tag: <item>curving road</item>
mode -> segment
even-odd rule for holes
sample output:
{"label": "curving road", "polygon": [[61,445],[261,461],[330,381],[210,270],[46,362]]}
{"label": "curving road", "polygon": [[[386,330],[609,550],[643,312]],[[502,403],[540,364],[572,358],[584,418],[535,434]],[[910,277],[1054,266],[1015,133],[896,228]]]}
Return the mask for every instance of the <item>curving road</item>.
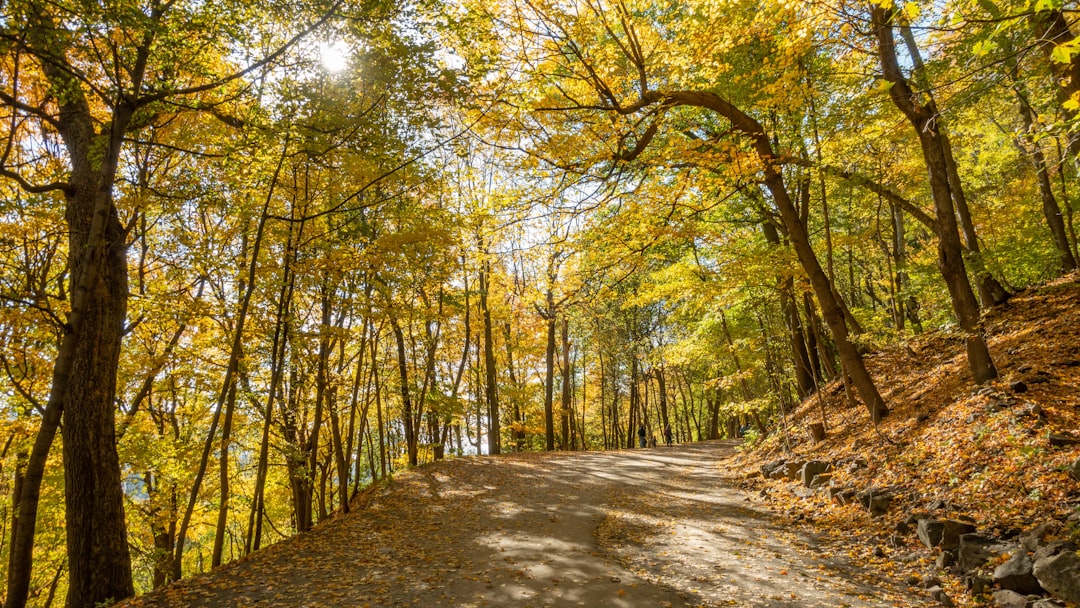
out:
{"label": "curving road", "polygon": [[685,606],[836,607],[918,606],[931,604],[875,582],[878,575],[827,555],[809,538],[778,526],[768,513],[755,509],[745,493],[730,486],[720,475],[719,462],[733,447],[720,441],[629,451],[516,455],[461,459],[420,468],[397,476],[392,484],[365,498],[365,505],[310,532],[275,545],[251,557],[127,603],[131,606],[512,606],[681,607]]}

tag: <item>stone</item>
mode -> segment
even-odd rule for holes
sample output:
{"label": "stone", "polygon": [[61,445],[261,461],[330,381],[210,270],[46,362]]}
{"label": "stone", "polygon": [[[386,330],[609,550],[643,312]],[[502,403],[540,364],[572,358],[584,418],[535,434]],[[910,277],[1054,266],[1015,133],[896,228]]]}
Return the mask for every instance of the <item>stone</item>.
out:
{"label": "stone", "polygon": [[827,489],[829,499],[842,507],[855,501],[856,492],[853,488],[847,487],[836,487],[831,486]]}
{"label": "stone", "polygon": [[1021,550],[1014,553],[1010,559],[1000,565],[994,570],[992,578],[993,582],[1003,589],[1011,590],[1025,594],[1040,594],[1043,589],[1033,573],[1033,562],[1026,552]]}
{"label": "stone", "polygon": [[813,477],[809,485],[810,488],[817,488],[822,487],[828,485],[832,477],[832,473],[821,473]]}
{"label": "stone", "polygon": [[1039,547],[1043,545],[1043,541],[1046,536],[1055,527],[1051,522],[1043,522],[1028,532],[1020,536],[1020,543],[1024,550],[1030,552],[1035,552]]}
{"label": "stone", "polygon": [[830,470],[832,465],[830,463],[822,461],[806,461],[799,472],[799,480],[807,487],[811,487],[812,481],[815,476],[826,472]]}
{"label": "stone", "polygon": [[977,575],[964,577],[965,588],[973,595],[982,595],[991,587],[992,582],[988,577]]}
{"label": "stone", "polygon": [[936,576],[932,575],[927,575],[922,581],[922,586],[927,589],[937,586],[937,587],[941,587],[942,583],[941,579]]}
{"label": "stone", "polygon": [[940,544],[944,531],[944,522],[939,520],[929,519],[920,519],[917,523],[916,531],[919,539],[927,548],[933,548]]}
{"label": "stone", "polygon": [[949,551],[958,549],[961,535],[975,532],[975,526],[967,522],[952,520],[919,519],[917,529],[917,533],[921,541],[929,548],[940,546],[944,550]]}
{"label": "stone", "polygon": [[928,513],[924,512],[914,512],[909,514],[904,521],[906,524],[913,525],[917,525],[918,521],[922,519],[933,519],[932,515]]}
{"label": "stone", "polygon": [[1052,377],[1048,372],[1044,371],[1038,371],[1035,376],[1031,377],[1027,380],[1029,384],[1041,384],[1050,382]]}
{"label": "stone", "polygon": [[1034,576],[1042,587],[1056,597],[1069,602],[1080,604],[1080,558],[1076,551],[1065,551],[1052,556],[1043,558],[1035,562],[1033,569]]}
{"label": "stone", "polygon": [[1067,540],[1056,540],[1048,543],[1036,551],[1032,557],[1033,562],[1037,562],[1042,559],[1056,555],[1068,551],[1077,551],[1078,547],[1073,541]]}
{"label": "stone", "polygon": [[948,607],[952,607],[956,605],[953,602],[939,585],[928,589],[928,591],[933,599],[937,601],[942,605]]}
{"label": "stone", "polygon": [[784,471],[783,477],[790,480],[799,480],[799,473],[806,462],[800,461],[789,461],[784,463],[783,471]]}
{"label": "stone", "polygon": [[1027,608],[1063,608],[1065,604],[1062,604],[1053,600],[1045,599],[1041,599],[1033,602]]}
{"label": "stone", "polygon": [[1024,381],[1020,380],[1020,381],[1011,382],[1009,386],[1010,390],[1015,393],[1020,394],[1025,393],[1028,389],[1027,385]]}
{"label": "stone", "polygon": [[1063,447],[1080,444],[1080,439],[1077,438],[1065,433],[1051,433],[1049,436],[1049,442],[1052,447]]}
{"label": "stone", "polygon": [[894,529],[897,534],[906,535],[911,534],[912,530],[911,526],[905,521],[895,523]]}
{"label": "stone", "polygon": [[887,512],[892,500],[890,493],[883,490],[877,490],[873,488],[868,488],[856,496],[862,506],[868,510],[872,516],[879,516],[883,515]]}
{"label": "stone", "polygon": [[940,551],[935,560],[936,567],[940,569],[950,569],[956,562],[956,555],[955,551]]}
{"label": "stone", "polygon": [[1069,469],[1069,473],[1072,478],[1077,481],[1080,481],[1080,458],[1079,458],[1071,464]]}
{"label": "stone", "polygon": [[971,533],[960,535],[958,551],[958,566],[964,572],[971,572],[983,566],[987,561],[1015,550],[1015,544]]}
{"label": "stone", "polygon": [[994,605],[1000,608],[1026,608],[1028,602],[1027,597],[1011,590],[998,590],[993,593],[993,599]]}
{"label": "stone", "polygon": [[783,466],[785,461],[783,460],[776,460],[763,464],[760,468],[761,476],[767,478],[771,478],[772,474]]}

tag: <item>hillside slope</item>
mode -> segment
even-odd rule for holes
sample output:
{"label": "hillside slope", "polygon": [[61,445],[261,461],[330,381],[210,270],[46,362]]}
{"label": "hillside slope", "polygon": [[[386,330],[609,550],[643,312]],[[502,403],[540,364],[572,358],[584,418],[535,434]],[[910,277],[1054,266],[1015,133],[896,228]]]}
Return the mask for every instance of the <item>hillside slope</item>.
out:
{"label": "hillside slope", "polygon": [[[833,383],[784,419],[772,435],[730,462],[766,505],[793,521],[808,521],[842,539],[850,555],[913,583],[940,578],[953,600],[970,606],[991,603],[993,584],[980,594],[979,588],[1009,553],[976,570],[944,567],[952,557],[926,549],[909,529],[920,515],[971,522],[980,535],[1008,542],[1044,523],[1046,539],[1080,539],[1080,482],[1070,472],[1080,458],[1080,445],[1071,442],[1080,436],[1080,275],[1075,274],[1024,292],[986,314],[983,324],[1001,377],[985,386],[973,386],[960,336],[943,332],[932,333],[868,356],[868,365],[893,412],[875,429],[862,405],[847,404],[841,383]],[[834,466],[828,483],[813,491],[792,480],[761,479],[760,467],[778,461],[825,461]],[[857,499],[857,493],[869,490],[886,498],[872,515]],[[826,440],[816,444],[810,437],[809,424],[823,422],[828,430]]]}

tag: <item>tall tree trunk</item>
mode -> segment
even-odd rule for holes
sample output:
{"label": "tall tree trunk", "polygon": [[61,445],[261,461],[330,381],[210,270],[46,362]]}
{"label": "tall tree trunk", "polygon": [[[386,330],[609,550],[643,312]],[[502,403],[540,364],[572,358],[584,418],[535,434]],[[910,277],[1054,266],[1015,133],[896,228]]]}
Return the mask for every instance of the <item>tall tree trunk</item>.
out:
{"label": "tall tree trunk", "polygon": [[1036,174],[1042,205],[1042,211],[1059,256],[1059,268],[1062,273],[1068,273],[1078,268],[1078,262],[1072,251],[1062,213],[1054,194],[1045,157],[1040,143],[1035,137],[1035,112],[1029,103],[1026,88],[1019,76],[1015,60],[1007,65],[1014,93],[1017,99],[1026,134],[1018,137],[1017,141],[1022,151],[1029,156]]}
{"label": "tall tree trunk", "polygon": [[556,319],[554,309],[553,295],[550,288],[547,292],[547,309],[544,314],[547,325],[547,344],[545,354],[545,392],[544,409],[545,431],[545,449],[552,452],[555,448],[555,438],[553,405],[554,393],[554,367],[556,351]]}
{"label": "tall tree trunk", "polygon": [[485,395],[489,420],[488,441],[488,453],[492,455],[501,454],[501,440],[500,417],[497,390],[497,373],[493,339],[492,320],[489,303],[490,271],[490,262],[485,258],[480,277],[480,303],[484,328],[483,335],[484,340],[485,370]]}
{"label": "tall tree trunk", "polygon": [[[956,164],[947,129],[941,116],[936,119],[937,131],[947,171],[951,194],[968,258],[974,272],[976,285],[984,308],[1005,302],[1011,295],[991,274],[986,268],[966,197]],[[925,67],[916,40],[909,26],[903,23],[900,27],[901,34],[913,63],[913,76],[922,79],[922,87],[930,102],[934,103],[931,86],[925,77]]]}
{"label": "tall tree trunk", "polygon": [[571,401],[572,392],[570,383],[571,371],[569,353],[570,345],[568,331],[568,319],[563,315],[561,326],[561,339],[562,383],[560,416],[561,432],[561,450],[567,451],[572,449],[570,434],[570,418],[572,410]]}
{"label": "tall tree trunk", "polygon": [[289,145],[286,140],[265,198],[260,215],[247,272],[246,284],[237,314],[230,350],[229,358],[211,423],[203,449],[195,479],[193,483],[187,506],[179,528],[173,565],[174,581],[182,578],[182,561],[188,527],[197,502],[202,480],[205,475],[206,469],[222,410],[225,406],[231,389],[235,386],[236,378],[242,354],[245,322],[256,283],[256,272],[266,223],[269,216],[269,208],[286,155]]}
{"label": "tall tree trunk", "polygon": [[938,249],[938,266],[949,290],[954,310],[966,336],[968,363],[976,383],[981,384],[998,376],[985,341],[979,323],[979,306],[971,287],[964,263],[954,210],[948,168],[937,125],[938,112],[933,100],[923,104],[912,90],[901,72],[897,58],[892,28],[892,11],[877,5],[870,5],[871,14],[885,80],[891,83],[889,93],[895,105],[904,113],[915,129],[920,141],[929,176],[939,230]]}
{"label": "tall tree trunk", "polygon": [[248,554],[259,549],[261,545],[262,521],[265,513],[264,496],[269,462],[270,432],[272,427],[275,400],[279,393],[284,370],[285,348],[288,342],[288,321],[285,314],[291,307],[292,296],[295,286],[295,274],[291,272],[291,247],[287,247],[283,257],[282,286],[279,295],[273,337],[271,345],[270,378],[265,409],[253,497],[248,520],[248,531],[245,538],[244,555]]}
{"label": "tall tree trunk", "polygon": [[402,412],[408,461],[409,465],[415,467],[418,463],[418,448],[416,430],[413,426],[413,414],[409,388],[408,368],[405,343],[403,332],[396,317],[390,316],[391,327],[395,337],[401,396],[402,402]]}

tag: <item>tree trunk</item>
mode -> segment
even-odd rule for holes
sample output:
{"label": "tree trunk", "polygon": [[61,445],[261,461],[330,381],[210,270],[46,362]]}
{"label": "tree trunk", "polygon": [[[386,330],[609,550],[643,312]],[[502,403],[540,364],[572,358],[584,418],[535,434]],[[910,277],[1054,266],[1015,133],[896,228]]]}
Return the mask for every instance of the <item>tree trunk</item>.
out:
{"label": "tree trunk", "polygon": [[915,129],[920,141],[933,195],[936,218],[939,226],[938,253],[938,266],[948,288],[955,313],[966,336],[968,363],[976,383],[981,384],[997,377],[997,371],[992,361],[979,324],[979,306],[971,287],[964,263],[954,210],[947,163],[937,125],[938,110],[932,101],[921,104],[903,76],[897,59],[892,28],[892,15],[890,11],[873,4],[870,8],[885,80],[891,83],[889,93],[895,105],[904,113]]}
{"label": "tree trunk", "polygon": [[[940,115],[935,123],[945,161],[951,194],[968,258],[976,276],[976,284],[984,309],[1005,302],[1011,295],[986,269],[985,264],[951,146],[947,129]],[[931,85],[925,78],[925,67],[916,40],[909,26],[901,25],[899,29],[913,63],[913,76],[923,79],[922,88],[932,104],[934,104]]]}
{"label": "tree trunk", "polygon": [[496,455],[501,453],[501,439],[500,418],[497,390],[497,372],[493,338],[492,319],[488,300],[489,294],[490,262],[485,259],[480,277],[480,303],[484,327],[485,383],[485,394],[489,419],[488,440],[488,454]]}
{"label": "tree trunk", "polygon": [[545,395],[544,408],[545,430],[545,449],[552,452],[555,448],[555,438],[553,404],[554,392],[554,366],[556,350],[556,321],[554,310],[553,294],[549,288],[547,292],[547,309],[545,316],[547,323],[547,344],[545,354],[546,369],[545,378]]}
{"label": "tree trunk", "polygon": [[572,411],[571,400],[572,393],[570,382],[571,373],[569,351],[568,319],[564,316],[561,325],[561,339],[562,383],[560,416],[561,434],[561,450],[566,451],[572,449],[570,437],[570,416]]}
{"label": "tree trunk", "polygon": [[1035,128],[1035,114],[1028,100],[1028,96],[1023,83],[1020,79],[1014,62],[1009,68],[1013,91],[1017,99],[1026,134],[1018,139],[1018,143],[1022,142],[1026,143],[1027,148],[1021,145],[1021,151],[1029,155],[1037,177],[1042,205],[1042,211],[1059,256],[1059,270],[1064,274],[1077,269],[1078,263],[1072,252],[1062,213],[1051,186],[1047,164],[1040,144],[1034,136]]}
{"label": "tree trunk", "polygon": [[418,465],[418,448],[416,430],[413,426],[413,414],[409,388],[408,369],[405,343],[403,333],[396,318],[391,316],[390,321],[395,338],[402,404],[402,412],[408,461],[409,465],[414,467]]}

